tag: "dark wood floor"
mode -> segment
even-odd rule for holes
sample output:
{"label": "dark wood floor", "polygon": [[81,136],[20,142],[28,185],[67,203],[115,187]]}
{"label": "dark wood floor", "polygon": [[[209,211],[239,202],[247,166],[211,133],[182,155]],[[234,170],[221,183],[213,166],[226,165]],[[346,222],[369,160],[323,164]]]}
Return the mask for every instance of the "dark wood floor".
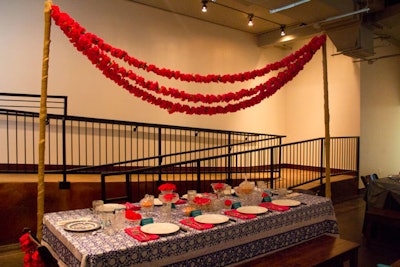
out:
{"label": "dark wood floor", "polygon": [[[362,234],[362,229],[365,206],[365,203],[362,198],[361,194],[356,198],[335,204],[335,210],[341,238],[356,242],[360,244],[359,255],[359,267],[376,267],[378,263],[389,265],[399,259],[400,259],[400,241],[393,245],[389,246],[372,246],[368,248],[365,245]],[[0,266],[15,267],[23,266],[23,254],[17,249],[12,249],[10,250],[0,250]]]}
{"label": "dark wood floor", "polygon": [[354,199],[338,203],[334,205],[339,228],[339,231],[341,238],[356,242],[360,244],[358,262],[360,267],[376,267],[378,263],[389,265],[400,259],[400,239],[395,239],[395,243],[392,242],[384,246],[374,244],[366,248],[365,241],[363,238],[362,231],[365,207],[365,203],[362,197],[362,193]]}

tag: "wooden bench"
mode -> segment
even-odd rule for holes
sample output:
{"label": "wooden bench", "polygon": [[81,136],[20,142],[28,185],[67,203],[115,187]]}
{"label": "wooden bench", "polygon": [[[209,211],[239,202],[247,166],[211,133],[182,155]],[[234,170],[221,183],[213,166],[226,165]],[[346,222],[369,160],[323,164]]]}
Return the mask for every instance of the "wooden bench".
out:
{"label": "wooden bench", "polygon": [[382,237],[380,231],[385,228],[396,229],[400,229],[400,213],[399,211],[383,209],[369,207],[365,212],[364,223],[364,234],[366,241],[366,245],[369,246],[373,242],[377,243],[378,242],[382,242]]}
{"label": "wooden bench", "polygon": [[358,252],[359,244],[336,237],[325,235],[323,235],[292,247],[270,254],[236,265],[238,267],[272,267],[276,266],[295,267],[307,267],[316,266],[320,267],[335,266],[342,266],[343,262],[350,261],[350,267],[357,267],[358,263]]}

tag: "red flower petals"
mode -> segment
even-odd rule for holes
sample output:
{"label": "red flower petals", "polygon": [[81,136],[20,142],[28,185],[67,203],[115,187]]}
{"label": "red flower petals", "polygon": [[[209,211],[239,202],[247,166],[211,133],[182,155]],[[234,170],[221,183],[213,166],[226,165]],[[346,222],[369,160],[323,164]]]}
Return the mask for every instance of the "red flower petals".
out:
{"label": "red flower petals", "polygon": [[158,187],[158,190],[163,191],[176,191],[176,185],[170,183],[166,183],[161,185]]}
{"label": "red flower petals", "polygon": [[[105,76],[137,97],[172,113],[176,112],[201,115],[206,114],[210,115],[234,112],[253,106],[276,93],[279,89],[294,78],[312,58],[315,53],[326,41],[326,35],[315,37],[307,44],[297,51],[278,62],[268,64],[263,68],[236,74],[210,74],[206,75],[194,74],[186,74],[179,71],[160,68],[132,57],[125,51],[111,46],[93,34],[89,33],[67,14],[60,11],[58,6],[53,5],[51,15],[56,25],[58,25],[78,51],[82,52]],[[131,71],[122,67],[109,57],[110,56],[124,61],[133,67],[145,70],[167,78],[180,80],[185,82],[208,83],[231,83],[247,81],[267,74],[271,71],[282,69],[277,75],[254,87],[224,94],[191,94],[175,88],[168,88],[161,86],[157,82],[149,81]],[[194,103],[202,103],[207,105],[192,106],[171,101],[157,97],[150,93],[159,94],[164,96]],[[215,103],[230,103],[232,104],[219,105]]]}
{"label": "red flower petals", "polygon": [[231,206],[232,205],[232,201],[228,199],[224,201],[225,206]]}

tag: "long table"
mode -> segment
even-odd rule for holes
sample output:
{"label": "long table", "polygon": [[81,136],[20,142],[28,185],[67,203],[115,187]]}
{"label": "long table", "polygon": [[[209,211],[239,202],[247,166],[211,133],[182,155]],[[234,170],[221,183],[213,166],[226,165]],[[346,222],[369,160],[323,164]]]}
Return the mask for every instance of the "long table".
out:
{"label": "long table", "polygon": [[[299,200],[303,204],[282,212],[275,211],[268,212],[253,219],[245,220],[235,218],[236,222],[231,221],[206,230],[197,230],[189,228],[187,232],[180,231],[149,242],[140,242],[128,235],[122,231],[110,236],[103,232],[95,234],[89,233],[75,233],[66,231],[56,223],[60,221],[92,216],[90,209],[72,210],[45,214],[43,224],[43,236],[42,243],[47,246],[58,260],[60,265],[71,266],[223,266],[235,265],[240,262],[298,244],[324,234],[338,235],[338,229],[333,206],[331,200],[327,198],[296,193],[293,199]],[[180,205],[172,211],[174,223],[179,224],[179,220],[184,218]],[[154,221],[157,223],[158,217],[154,214]],[[157,208],[155,207],[155,214],[157,214]]]}

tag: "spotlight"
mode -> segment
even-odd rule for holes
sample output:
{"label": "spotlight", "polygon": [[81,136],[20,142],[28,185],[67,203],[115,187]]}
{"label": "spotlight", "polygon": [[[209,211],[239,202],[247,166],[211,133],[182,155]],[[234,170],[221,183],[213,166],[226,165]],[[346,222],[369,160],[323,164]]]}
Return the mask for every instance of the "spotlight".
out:
{"label": "spotlight", "polygon": [[208,1],[206,0],[202,0],[202,10],[200,11],[205,12],[207,12],[207,5]]}
{"label": "spotlight", "polygon": [[280,27],[281,31],[281,36],[285,36],[286,34],[285,30],[285,26],[283,25]]}
{"label": "spotlight", "polygon": [[248,26],[253,26],[253,21],[252,20],[254,16],[253,14],[249,14],[248,17],[249,21],[248,19]]}

